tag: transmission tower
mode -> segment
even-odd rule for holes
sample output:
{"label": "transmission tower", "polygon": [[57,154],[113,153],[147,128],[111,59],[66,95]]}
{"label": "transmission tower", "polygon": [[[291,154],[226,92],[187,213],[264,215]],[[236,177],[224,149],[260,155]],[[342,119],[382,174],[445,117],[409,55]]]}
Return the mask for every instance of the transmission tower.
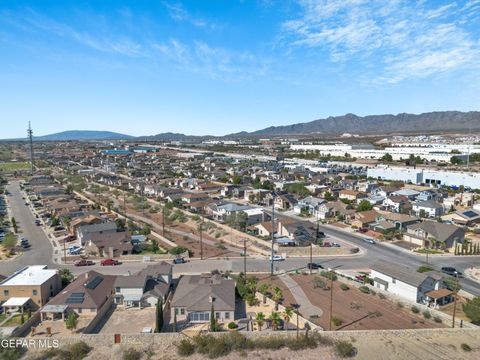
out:
{"label": "transmission tower", "polygon": [[29,126],[27,130],[27,134],[29,139],[30,151],[31,172],[31,175],[33,175],[34,169],[34,160],[33,141],[33,131],[31,127],[31,123],[29,121]]}

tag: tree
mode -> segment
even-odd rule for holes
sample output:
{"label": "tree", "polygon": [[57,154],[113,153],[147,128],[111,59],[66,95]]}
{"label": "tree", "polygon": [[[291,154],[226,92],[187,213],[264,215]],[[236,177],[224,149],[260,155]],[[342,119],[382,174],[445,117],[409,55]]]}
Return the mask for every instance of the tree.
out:
{"label": "tree", "polygon": [[152,239],[151,242],[151,250],[154,254],[158,253],[158,252],[160,249],[158,242],[156,239]]}
{"label": "tree", "polygon": [[265,317],[264,313],[260,312],[256,314],[255,322],[257,323],[259,330],[260,332],[263,326],[265,321]]}
{"label": "tree", "polygon": [[78,316],[75,312],[71,312],[67,317],[66,322],[66,327],[67,329],[72,331],[72,333],[76,330],[78,323]]}
{"label": "tree", "polygon": [[60,268],[59,273],[62,283],[62,287],[64,287],[71,283],[73,281],[74,277],[70,270],[68,269],[61,269]]}
{"label": "tree", "polygon": [[15,235],[11,233],[10,233],[6,235],[2,243],[1,242],[2,245],[9,254],[12,254],[14,251],[17,241],[17,239]]}
{"label": "tree", "polygon": [[387,153],[386,154],[382,156],[381,160],[385,162],[392,162],[393,160],[393,158],[391,154]]}
{"label": "tree", "polygon": [[452,156],[450,159],[450,162],[455,165],[458,165],[463,163],[463,160],[460,158],[456,156]]}
{"label": "tree", "polygon": [[150,225],[146,224],[145,223],[140,231],[140,234],[145,235],[145,236],[150,234],[151,230],[151,229]]}
{"label": "tree", "polygon": [[286,326],[286,330],[288,330],[288,325],[293,315],[293,309],[290,307],[286,307],[282,315],[285,321]]}
{"label": "tree", "polygon": [[357,207],[357,212],[360,212],[372,210],[373,206],[368,200],[361,200],[358,206]]}
{"label": "tree", "polygon": [[283,299],[283,293],[281,289],[282,288],[276,287],[273,290],[272,300],[275,302],[275,311],[278,311],[278,306],[279,302]]}
{"label": "tree", "polygon": [[117,231],[120,232],[121,232],[125,231],[126,227],[125,220],[120,218],[117,218],[115,221],[117,227]]}
{"label": "tree", "polygon": [[188,251],[188,249],[184,247],[180,246],[177,246],[170,249],[169,252],[172,255],[179,255],[184,253]]}
{"label": "tree", "polygon": [[334,201],[335,199],[335,197],[328,191],[327,190],[324,194],[324,199],[327,201]]}
{"label": "tree", "polygon": [[463,310],[465,314],[469,317],[473,324],[480,325],[480,297],[476,296],[471,300],[467,300],[467,303],[463,305]]}
{"label": "tree", "polygon": [[216,332],[217,330],[217,326],[215,316],[214,305],[212,301],[210,316],[210,331],[212,332]]}
{"label": "tree", "polygon": [[267,303],[266,302],[266,296],[270,288],[270,285],[266,283],[262,283],[258,288],[258,290],[263,296],[263,304]]}
{"label": "tree", "polygon": [[177,315],[175,311],[174,315],[173,324],[172,330],[173,332],[177,332]]}
{"label": "tree", "polygon": [[162,329],[164,320],[163,319],[163,304],[161,298],[159,298],[157,302],[156,311],[156,322],[155,333],[160,333]]}
{"label": "tree", "polygon": [[242,178],[238,175],[236,175],[232,177],[232,183],[236,185],[241,184],[242,180]]}
{"label": "tree", "polygon": [[270,314],[269,319],[271,321],[273,330],[277,330],[281,320],[281,318],[278,312],[275,311]]}

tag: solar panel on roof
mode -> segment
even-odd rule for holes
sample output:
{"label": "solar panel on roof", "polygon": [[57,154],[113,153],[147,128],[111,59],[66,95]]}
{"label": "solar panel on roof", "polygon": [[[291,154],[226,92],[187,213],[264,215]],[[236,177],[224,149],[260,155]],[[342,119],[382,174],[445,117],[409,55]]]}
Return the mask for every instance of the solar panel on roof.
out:
{"label": "solar panel on roof", "polygon": [[478,216],[479,214],[471,210],[463,212],[463,215],[468,216],[466,217],[472,218]]}
{"label": "solar panel on roof", "polygon": [[95,289],[103,280],[103,278],[99,276],[96,276],[93,280],[88,283],[85,287],[89,289]]}
{"label": "solar panel on roof", "polygon": [[79,304],[83,303],[85,295],[84,293],[73,293],[66,299],[65,303],[68,304]]}

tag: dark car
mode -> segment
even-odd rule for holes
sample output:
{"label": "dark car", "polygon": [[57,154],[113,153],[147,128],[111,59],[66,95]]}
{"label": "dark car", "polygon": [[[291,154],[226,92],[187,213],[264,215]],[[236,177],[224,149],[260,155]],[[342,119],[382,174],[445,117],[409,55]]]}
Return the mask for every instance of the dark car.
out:
{"label": "dark car", "polygon": [[459,271],[458,271],[453,267],[442,267],[441,270],[444,273],[451,276],[456,276],[461,277],[464,275]]}
{"label": "dark car", "polygon": [[185,259],[183,258],[176,258],[173,260],[173,264],[179,264],[186,263]]}
{"label": "dark car", "polygon": [[317,263],[308,263],[307,266],[308,269],[316,270],[317,269],[324,269],[324,268],[321,264]]}
{"label": "dark car", "polygon": [[94,262],[90,260],[81,259],[83,260],[79,260],[74,263],[75,266],[89,266],[94,265]]}
{"label": "dark car", "polygon": [[31,247],[31,245],[27,242],[23,242],[22,241],[21,246],[23,249],[27,249]]}

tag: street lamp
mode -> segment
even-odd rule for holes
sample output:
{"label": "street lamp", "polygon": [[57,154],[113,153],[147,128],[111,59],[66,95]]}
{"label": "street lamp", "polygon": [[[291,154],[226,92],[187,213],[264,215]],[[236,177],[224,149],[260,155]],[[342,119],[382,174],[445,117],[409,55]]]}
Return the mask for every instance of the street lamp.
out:
{"label": "street lamp", "polygon": [[272,193],[272,230],[271,245],[271,249],[270,268],[270,274],[272,278],[274,274],[274,245],[275,225],[275,218],[274,220],[275,214],[275,200],[276,194],[274,190]]}

